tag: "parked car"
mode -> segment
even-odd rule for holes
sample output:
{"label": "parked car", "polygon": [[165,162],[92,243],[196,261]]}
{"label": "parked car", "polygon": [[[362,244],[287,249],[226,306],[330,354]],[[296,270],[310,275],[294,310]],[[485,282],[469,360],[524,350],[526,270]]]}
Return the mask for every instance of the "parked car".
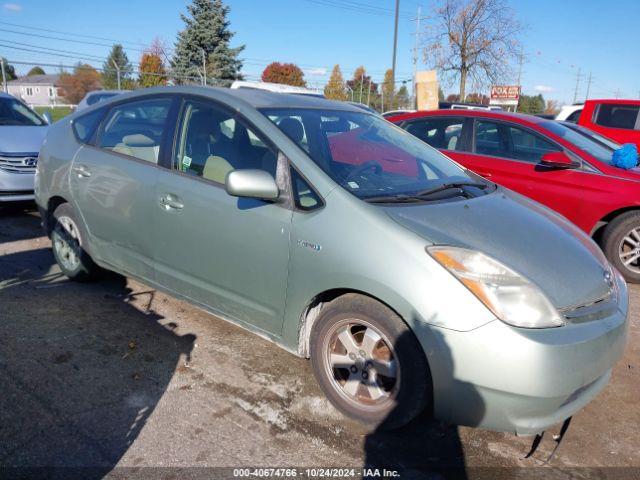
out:
{"label": "parked car", "polygon": [[237,80],[232,83],[230,89],[252,89],[263,90],[278,93],[283,93],[314,96],[320,98],[324,98],[324,94],[320,91],[302,87],[268,82],[256,81],[245,81]]}
{"label": "parked car", "polygon": [[583,111],[579,118],[577,123],[611,139],[619,143],[635,143],[640,150],[640,100],[586,100]]}
{"label": "parked car", "polygon": [[87,93],[83,99],[79,102],[76,108],[77,111],[83,110],[94,104],[105,100],[113,97],[122,93],[128,92],[126,90],[95,90]]}
{"label": "parked car", "polygon": [[383,118],[387,118],[395,116],[402,114],[415,112],[416,110],[401,109],[399,110],[393,110],[382,113]]}
{"label": "parked car", "polygon": [[640,282],[640,170],[621,170],[611,165],[612,150],[593,140],[557,122],[532,116],[502,112],[460,111],[456,112],[434,111],[406,115],[389,119],[411,133],[478,174],[535,200],[562,214],[599,243],[611,263],[631,282]]}
{"label": "parked car", "polygon": [[579,104],[568,105],[562,106],[560,112],[555,116],[555,120],[561,121],[565,121],[573,123],[577,123],[580,116],[584,107],[580,102]]}
{"label": "parked car", "polygon": [[346,102],[353,106],[360,109],[372,114],[377,115],[381,115],[375,109],[363,103],[351,101]]}
{"label": "parked car", "polygon": [[[562,217],[521,196],[481,178],[380,117],[343,102],[248,89],[184,87],[150,89],[128,94],[62,119],[51,127],[38,168],[36,199],[59,266],[71,280],[88,280],[102,267],[131,276],[251,330],[301,357],[310,357],[315,376],[329,399],[340,411],[367,424],[391,428],[408,422],[427,406],[440,420],[523,434],[536,433],[572,415],[604,388],[626,342],[628,302],[626,284],[589,237]],[[356,155],[357,163],[344,163],[338,148]]]}
{"label": "parked car", "polygon": [[503,111],[502,107],[495,105],[486,105],[478,103],[449,102],[440,101],[438,107],[439,109],[450,110],[492,110]]}
{"label": "parked car", "polygon": [[22,201],[31,201],[34,197],[34,177],[39,151],[47,129],[47,122],[25,104],[11,95],[0,92],[0,203]]}

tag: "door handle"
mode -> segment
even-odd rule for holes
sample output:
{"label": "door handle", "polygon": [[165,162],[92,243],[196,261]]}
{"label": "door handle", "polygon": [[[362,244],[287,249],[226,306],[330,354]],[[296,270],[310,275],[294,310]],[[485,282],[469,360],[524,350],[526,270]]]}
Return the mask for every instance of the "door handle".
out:
{"label": "door handle", "polygon": [[80,177],[89,177],[91,176],[91,172],[85,166],[81,165],[73,167],[73,172],[77,174],[79,178]]}
{"label": "door handle", "polygon": [[160,204],[167,210],[173,209],[174,210],[179,210],[183,209],[184,205],[179,198],[171,194],[165,194],[160,197]]}

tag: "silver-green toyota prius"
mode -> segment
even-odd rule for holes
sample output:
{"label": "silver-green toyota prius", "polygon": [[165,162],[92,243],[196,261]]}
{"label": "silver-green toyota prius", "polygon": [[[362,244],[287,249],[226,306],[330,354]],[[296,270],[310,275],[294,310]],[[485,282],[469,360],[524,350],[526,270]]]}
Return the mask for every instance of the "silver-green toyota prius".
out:
{"label": "silver-green toyota prius", "polygon": [[298,356],[309,357],[320,386],[337,409],[367,424],[390,428],[405,424],[427,407],[436,418],[454,423],[533,435],[571,416],[604,388],[626,342],[628,302],[627,286],[590,239],[563,218],[530,200],[482,179],[385,120],[353,106],[319,98],[249,90],[179,87],[142,90],[93,106],[52,125],[41,151],[36,178],[36,198],[60,268],[70,279],[87,280],[104,268],[127,275],[188,301],[271,340]]}

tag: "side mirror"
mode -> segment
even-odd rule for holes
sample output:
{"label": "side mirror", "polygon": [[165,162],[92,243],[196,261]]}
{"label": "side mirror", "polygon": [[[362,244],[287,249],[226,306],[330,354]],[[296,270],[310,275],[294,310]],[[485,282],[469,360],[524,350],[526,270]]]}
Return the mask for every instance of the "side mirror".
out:
{"label": "side mirror", "polygon": [[42,113],[42,117],[43,117],[47,124],[51,125],[53,123],[51,113],[47,110]]}
{"label": "side mirror", "polygon": [[226,192],[230,195],[238,197],[244,197],[255,198],[265,200],[274,200],[278,198],[279,192],[275,179],[267,172],[263,170],[250,169],[244,170],[233,170],[227,175],[225,183]]}
{"label": "side mirror", "polygon": [[578,168],[581,165],[577,162],[573,161],[566,153],[562,152],[548,152],[542,156],[540,163],[543,166],[549,168],[564,169]]}

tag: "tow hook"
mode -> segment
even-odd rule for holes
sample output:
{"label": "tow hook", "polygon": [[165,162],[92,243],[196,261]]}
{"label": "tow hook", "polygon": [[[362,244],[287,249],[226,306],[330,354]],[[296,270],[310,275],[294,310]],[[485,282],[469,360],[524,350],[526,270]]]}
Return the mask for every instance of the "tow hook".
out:
{"label": "tow hook", "polygon": [[[542,464],[548,464],[554,456],[568,429],[572,419],[572,417],[568,417],[563,423],[559,434],[553,436],[553,440],[556,442],[554,447],[552,451],[548,457]],[[545,432],[543,431],[535,436],[530,450],[524,458],[527,459],[531,457],[537,450],[543,438]]]}

